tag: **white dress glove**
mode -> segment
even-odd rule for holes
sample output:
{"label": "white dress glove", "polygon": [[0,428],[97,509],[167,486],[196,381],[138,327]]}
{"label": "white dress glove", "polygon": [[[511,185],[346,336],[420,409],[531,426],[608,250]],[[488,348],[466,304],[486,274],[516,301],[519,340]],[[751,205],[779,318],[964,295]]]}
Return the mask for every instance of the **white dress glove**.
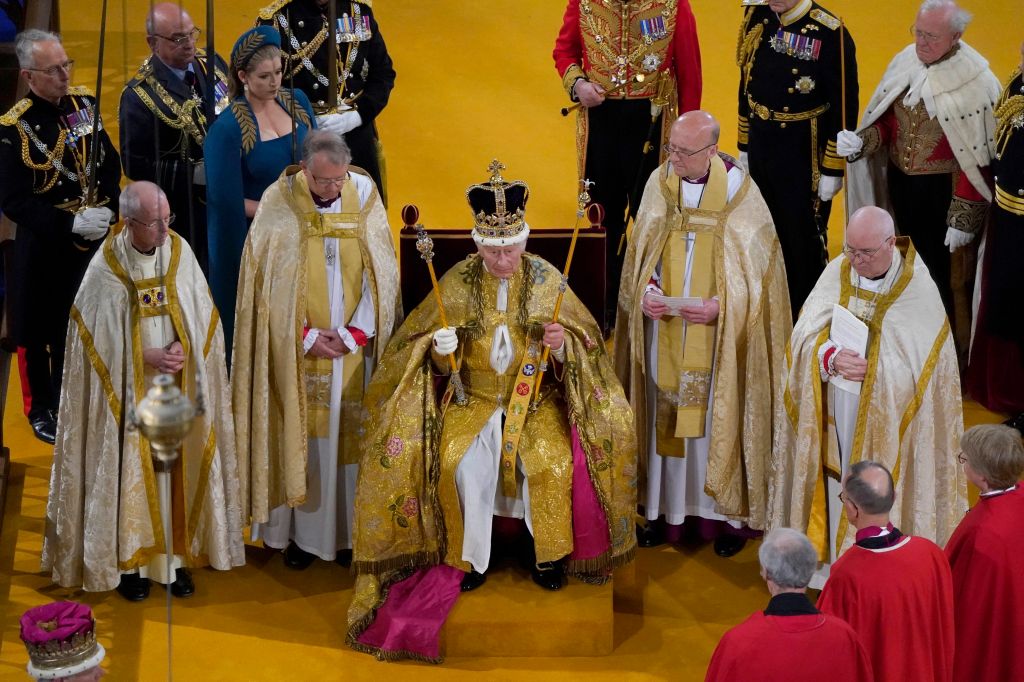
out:
{"label": "white dress glove", "polygon": [[837,134],[836,151],[837,155],[844,157],[848,157],[862,151],[864,143],[861,137],[855,132],[848,130],[842,130]]}
{"label": "white dress glove", "polygon": [[342,113],[334,114],[326,114],[317,117],[317,123],[319,128],[326,130],[339,135],[343,135],[362,124],[362,120],[361,116],[357,110],[351,110]]}
{"label": "white dress glove", "polygon": [[744,171],[749,173],[749,159],[747,151],[741,151],[738,160],[739,164]]}
{"label": "white dress glove", "polygon": [[114,214],[110,209],[103,207],[89,207],[75,215],[72,232],[86,240],[93,241],[103,238],[106,234]]}
{"label": "white dress glove", "polygon": [[840,176],[832,176],[822,175],[819,180],[818,195],[821,201],[831,201],[842,186],[844,179]]}
{"label": "white dress glove", "polygon": [[974,239],[975,234],[963,231],[951,226],[947,230],[946,236],[944,242],[949,248],[951,254],[957,249],[966,245]]}
{"label": "white dress glove", "polygon": [[445,327],[436,331],[433,336],[433,342],[434,350],[440,355],[448,355],[454,353],[458,346],[458,337],[455,329],[450,327]]}

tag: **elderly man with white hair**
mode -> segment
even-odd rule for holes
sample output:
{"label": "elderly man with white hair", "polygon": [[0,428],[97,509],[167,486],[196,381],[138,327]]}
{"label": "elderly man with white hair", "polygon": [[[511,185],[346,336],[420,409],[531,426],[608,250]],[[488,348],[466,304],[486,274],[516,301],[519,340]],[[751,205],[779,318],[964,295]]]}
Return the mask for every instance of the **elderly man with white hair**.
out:
{"label": "elderly man with white hair", "polygon": [[[838,499],[842,480],[853,463],[869,458],[891,470],[896,484],[896,502],[892,511],[893,522],[904,532],[941,544],[947,540],[967,507],[965,478],[955,465],[956,442],[963,430],[959,377],[949,325],[937,290],[909,237],[895,237],[892,217],[879,207],[863,207],[850,218],[843,253],[829,264],[806,302],[787,349],[780,408],[776,410],[772,474],[769,480],[769,528],[788,526],[806,530],[823,563],[830,564],[855,541],[855,532]],[[827,578],[827,567],[816,575],[811,587],[820,587]]]}
{"label": "elderly man with white hair", "polygon": [[806,594],[808,584],[817,564],[817,553],[806,536],[790,528],[777,528],[766,536],[759,550],[761,576],[766,582],[771,598],[765,611],[753,614],[744,622],[725,633],[713,654],[706,677],[706,682],[731,682],[737,680],[757,680],[761,682],[863,682],[874,679],[870,662],[853,629],[841,619],[820,612],[811,603]]}
{"label": "elderly man with white hair", "polygon": [[840,131],[837,140],[837,152],[852,162],[849,167],[851,210],[864,205],[891,207],[900,234],[910,237],[936,283],[952,325],[958,353],[965,359],[971,332],[971,295],[977,245],[976,239],[992,196],[990,164],[995,155],[993,110],[1002,89],[986,60],[961,38],[972,16],[951,0],[923,0],[911,31],[915,41],[894,56],[865,110],[858,132]]}

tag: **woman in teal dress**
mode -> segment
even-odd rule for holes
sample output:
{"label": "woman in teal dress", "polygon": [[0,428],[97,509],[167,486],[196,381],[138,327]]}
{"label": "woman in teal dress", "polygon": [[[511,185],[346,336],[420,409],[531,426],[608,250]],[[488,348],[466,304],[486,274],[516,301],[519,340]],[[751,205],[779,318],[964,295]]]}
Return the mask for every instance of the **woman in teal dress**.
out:
{"label": "woman in teal dress", "polygon": [[298,90],[293,91],[282,87],[282,64],[279,33],[268,25],[248,30],[239,38],[232,51],[229,81],[232,102],[209,130],[204,146],[208,193],[209,283],[222,320],[229,357],[232,342],[237,282],[241,256],[249,227],[265,189],[277,179],[286,167],[300,160],[302,143],[307,132],[316,126],[314,113],[306,95]]}

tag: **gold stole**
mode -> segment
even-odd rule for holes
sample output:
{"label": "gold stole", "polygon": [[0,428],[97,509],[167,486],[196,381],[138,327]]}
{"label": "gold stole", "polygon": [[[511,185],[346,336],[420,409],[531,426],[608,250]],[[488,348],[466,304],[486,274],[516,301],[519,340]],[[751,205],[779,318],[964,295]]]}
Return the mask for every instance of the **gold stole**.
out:
{"label": "gold stole", "polygon": [[[711,381],[716,325],[685,324],[681,317],[667,317],[658,322],[658,360],[657,383],[659,395],[656,423],[657,450],[662,455],[685,456],[685,438],[704,436]],[[661,258],[662,288],[667,296],[683,296],[688,250],[693,249],[689,295],[709,299],[715,295],[716,240],[720,233],[719,219],[728,201],[727,169],[721,158],[715,155],[711,161],[709,177],[697,209],[683,208],[679,177],[671,172],[665,180],[669,195],[674,198],[679,218],[672,224]],[[691,243],[689,232],[695,233]]]}
{"label": "gold stole", "polygon": [[[306,218],[306,318],[309,328],[333,329],[326,271],[325,239],[338,238],[338,252],[347,319],[351,319],[361,299],[364,265],[360,245],[363,230],[360,222],[359,199],[353,183],[346,181],[341,193],[343,212],[322,214],[315,211]],[[344,464],[358,463],[359,442],[357,429],[364,382],[363,349],[358,348],[342,357],[341,429],[339,439],[339,463]],[[334,371],[333,360],[307,354],[304,359],[307,405],[307,435],[311,438],[325,438],[329,436],[331,390]],[[296,191],[307,191],[303,173],[296,175]]]}

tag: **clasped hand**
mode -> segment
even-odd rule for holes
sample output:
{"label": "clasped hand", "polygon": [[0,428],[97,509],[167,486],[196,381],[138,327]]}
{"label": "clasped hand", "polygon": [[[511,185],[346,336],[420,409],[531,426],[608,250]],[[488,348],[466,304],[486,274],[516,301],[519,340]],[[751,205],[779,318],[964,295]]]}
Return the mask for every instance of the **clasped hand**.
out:
{"label": "clasped hand", "polygon": [[320,358],[332,359],[337,358],[347,353],[348,349],[342,340],[337,330],[331,329],[318,329],[318,334],[316,339],[307,354]]}
{"label": "clasped hand", "polygon": [[853,351],[844,349],[837,352],[833,360],[833,366],[836,372],[845,379],[852,381],[863,381],[865,377],[867,369],[867,360]]}
{"label": "clasped hand", "polygon": [[143,350],[143,357],[144,363],[162,374],[176,374],[183,368],[185,360],[185,353],[182,345],[179,341],[175,341],[163,348],[152,348]]}

